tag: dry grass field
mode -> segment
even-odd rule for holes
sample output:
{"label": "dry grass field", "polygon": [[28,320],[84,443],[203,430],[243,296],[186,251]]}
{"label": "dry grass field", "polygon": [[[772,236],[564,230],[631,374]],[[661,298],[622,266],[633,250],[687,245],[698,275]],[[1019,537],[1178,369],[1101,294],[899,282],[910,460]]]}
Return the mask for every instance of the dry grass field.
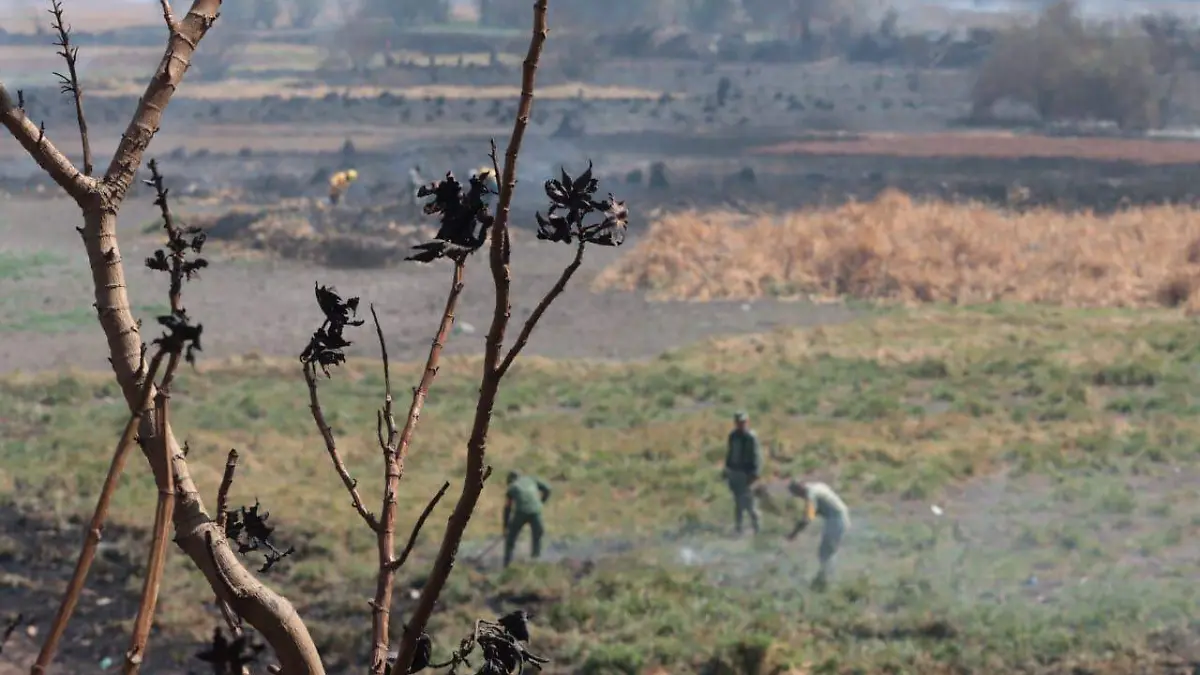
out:
{"label": "dry grass field", "polygon": [[669,214],[654,224],[633,250],[597,277],[596,289],[646,290],[663,299],[749,299],[767,296],[836,296],[867,300],[969,304],[999,302],[1041,303],[1077,307],[1200,307],[1200,214],[1191,208],[1172,206],[1133,208],[1106,217],[1041,209],[1010,211],[973,204],[919,202],[897,192],[887,192],[870,203],[852,203],[835,209],[752,216],[717,212]]}

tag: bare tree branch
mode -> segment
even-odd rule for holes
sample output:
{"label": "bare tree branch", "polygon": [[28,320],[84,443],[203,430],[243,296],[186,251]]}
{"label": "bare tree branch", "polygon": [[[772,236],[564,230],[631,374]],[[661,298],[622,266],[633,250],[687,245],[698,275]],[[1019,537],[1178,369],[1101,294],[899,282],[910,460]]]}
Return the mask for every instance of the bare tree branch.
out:
{"label": "bare tree branch", "polygon": [[396,501],[409,448],[427,396],[438,372],[442,352],[451,332],[455,319],[457,305],[464,286],[465,254],[455,258],[450,287],[437,332],[432,342],[420,382],[413,390],[413,395],[404,426],[397,437],[391,413],[392,401],[390,379],[390,367],[383,332],[373,305],[371,309],[382,354],[385,374],[385,407],[381,417],[387,421],[388,436],[383,446],[386,476],[378,542],[379,566],[376,592],[373,602],[372,642],[373,646],[372,671],[373,675],[382,675],[386,665],[389,643],[389,620],[393,593],[395,572],[407,557],[426,518],[448,487],[444,487],[435,497],[414,527],[407,547],[397,565],[395,555]]}
{"label": "bare tree branch", "polygon": [[[45,137],[44,129],[33,123],[25,114],[22,100],[15,101],[0,81],[0,122],[16,139],[26,151],[47,174],[74,199],[82,205],[83,201],[97,186],[97,182],[80,172],[78,168]],[[18,91],[18,99],[22,98]]]}
{"label": "bare tree branch", "polygon": [[228,494],[233,482],[239,457],[238,453],[236,449],[231,449],[227,456],[227,460],[220,485],[218,490],[216,506],[217,510],[216,522],[218,526],[223,529],[226,524],[228,505]]}
{"label": "bare tree branch", "polygon": [[159,129],[164,111],[188,68],[197,45],[211,27],[219,14],[221,0],[196,0],[182,20],[168,24],[170,34],[166,51],[132,118],[104,175],[104,183],[110,199],[117,204],[121,201],[129,188],[150,142]]}
{"label": "bare tree branch", "polygon": [[578,242],[573,260],[563,271],[551,290],[545,295],[525,322],[514,344],[509,350],[498,367],[497,372],[498,377],[503,377],[515,359],[526,345],[533,331],[544,314],[552,303],[565,289],[570,280],[582,264],[585,248],[587,242],[581,238]]}
{"label": "bare tree branch", "polygon": [[92,155],[82,101],[83,96],[77,69],[78,48],[70,45],[70,28],[65,24],[62,0],[52,0],[52,8],[50,12],[54,17],[54,27],[59,36],[55,46],[62,48],[58,55],[64,58],[67,65],[68,75],[56,74],[60,81],[62,93],[71,94],[75,105],[77,121],[81,137],[83,160],[83,173],[88,176],[92,175],[93,170]]}
{"label": "bare tree branch", "polygon": [[112,498],[144,413],[150,406],[154,389],[153,382],[165,354],[160,350],[152,359],[146,375],[146,384],[142,390],[140,404],[136,406],[127,423],[116,449],[86,532],[84,541],[71,578],[31,671],[32,675],[42,675],[51,662],[80,597],[91,565],[94,560]]}
{"label": "bare tree branch", "polygon": [[390,374],[390,364],[386,348],[386,343],[373,305],[371,310],[380,346],[383,365],[385,393],[383,406],[377,413],[377,431],[385,465],[385,477],[380,526],[377,532],[378,563],[376,592],[371,602],[372,612],[372,675],[380,675],[385,667],[389,641],[389,627],[394,575],[387,567],[393,555],[396,512],[396,493],[404,469],[398,455],[399,435],[394,416]]}
{"label": "bare tree branch", "polygon": [[[17,101],[0,85],[0,121],[44,170],[80,205],[84,221],[81,233],[92,271],[95,304],[107,341],[114,374],[131,411],[141,410],[145,388],[153,401],[153,381],[146,378],[142,341],[137,322],[130,311],[123,264],[116,237],[116,216],[153,135],[158,129],[165,109],[185,73],[195,49],[218,16],[221,0],[195,0],[184,18],[173,23],[163,56],[145,91],[101,182],[80,173],[24,114],[19,95]],[[142,416],[137,434],[143,440],[146,459],[156,472],[171,471],[176,481],[175,540],[206,578],[218,595],[260,632],[274,650],[284,673],[299,675],[321,675],[324,671],[314,642],[291,603],[259,582],[245,567],[205,509],[181,448],[170,427],[159,428],[152,419]],[[170,467],[163,467],[164,456],[156,451],[159,436],[167,443]]]}
{"label": "bare tree branch", "polygon": [[[237,449],[231,449],[227,456],[227,460],[220,485],[218,489],[216,506],[217,512],[216,519],[217,527],[224,533],[228,515],[228,497],[234,479],[239,456]],[[227,602],[218,594],[215,601],[227,625],[235,637],[242,635],[242,628],[240,618],[234,615],[233,611]]]}
{"label": "bare tree branch", "polygon": [[173,34],[178,30],[169,0],[160,0],[164,21],[170,33]]}
{"label": "bare tree branch", "polygon": [[426,521],[449,488],[450,484],[447,480],[426,506],[418,518],[411,531],[409,539],[399,557],[388,563],[387,567],[394,572],[400,569],[404,565],[411,553]]}
{"label": "bare tree branch", "polygon": [[487,337],[482,380],[471,437],[468,443],[468,456],[462,491],[450,519],[434,564],[411,618],[406,624],[394,672],[405,673],[412,663],[420,637],[424,632],[437,600],[454,565],[459,545],[482,491],[486,477],[486,445],[492,413],[500,380],[498,369],[504,333],[510,314],[510,248],[508,220],[516,178],[516,160],[531,111],[537,67],[547,35],[547,0],[538,0],[535,4],[531,39],[523,68],[521,94],[517,115],[507,151],[496,217],[491,232],[490,260],[496,295],[492,324]]}
{"label": "bare tree branch", "polygon": [[354,508],[372,530],[378,532],[380,527],[375,515],[368,511],[357,488],[357,481],[351,477],[339,453],[333,433],[325,418],[317,392],[316,363],[309,363],[304,366],[304,377],[309,391],[310,411],[322,437],[327,451],[333,463],[335,469],[351,497]]}
{"label": "bare tree branch", "polygon": [[[159,436],[157,440],[164,470],[161,475],[155,475],[158,486],[158,497],[155,515],[152,542],[147,563],[147,570],[129,647],[125,655],[123,675],[136,675],[144,661],[150,632],[157,605],[167,552],[168,532],[173,514],[175,498],[175,483],[171,468],[170,450],[164,436]],[[164,429],[168,427],[169,395],[168,390],[170,381],[181,358],[181,351],[173,351],[170,356],[162,387],[157,395],[155,409],[157,426]]]}

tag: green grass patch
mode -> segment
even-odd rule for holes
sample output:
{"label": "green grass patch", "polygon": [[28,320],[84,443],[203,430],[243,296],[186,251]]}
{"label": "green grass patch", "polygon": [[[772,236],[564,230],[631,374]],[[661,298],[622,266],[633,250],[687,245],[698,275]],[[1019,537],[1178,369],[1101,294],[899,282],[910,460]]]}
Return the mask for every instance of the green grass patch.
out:
{"label": "green grass patch", "polygon": [[[433,625],[439,650],[451,649],[473,618],[519,603],[538,612],[534,649],[550,653],[561,672],[639,673],[650,667],[710,668],[725,672],[1006,672],[1039,670],[1051,664],[1145,664],[1162,634],[1185,629],[1195,601],[1186,534],[1200,519],[1196,487],[1172,477],[1199,468],[1200,333],[1193,322],[1170,313],[999,308],[894,312],[842,326],[715,340],[633,364],[524,360],[511,371],[496,410],[489,452],[498,477],[511,467],[539,474],[556,489],[548,513],[548,561],[486,574],[463,564],[454,575]],[[302,549],[269,582],[303,604],[313,630],[331,653],[358,660],[366,652],[375,545],[351,508],[310,419],[303,381],[296,362],[238,361],[181,371],[174,389],[172,417],[200,491],[211,502],[230,446],[244,456],[231,498],[235,504],[263,501],[282,540]],[[108,375],[71,374],[9,377],[0,386],[0,495],[58,514],[88,513],[126,414]],[[832,590],[816,595],[805,584],[815,570],[816,534],[784,545],[793,503],[764,504],[765,536],[753,542],[726,538],[733,507],[718,474],[731,415],[746,408],[764,443],[770,476],[813,475],[833,483],[849,500],[855,518]],[[402,528],[409,525],[443,480],[460,476],[478,381],[478,360],[445,362],[414,441],[400,501]],[[321,395],[347,464],[375,509],[381,475],[374,420],[384,384],[376,363],[354,362],[321,383]],[[197,612],[209,593],[175,556],[163,593],[175,599],[160,617],[163,627],[204,635],[218,618]],[[112,509],[116,521],[144,525],[155,494],[144,463],[132,461]],[[467,559],[499,533],[502,482],[495,477],[485,492],[460,559]],[[452,498],[430,521],[401,585],[414,584],[440,538]],[[419,377],[416,365],[393,368],[398,392]],[[401,590],[397,617],[412,605]]]}
{"label": "green grass patch", "polygon": [[[48,334],[80,332],[86,330],[93,330],[98,326],[96,312],[92,307],[78,307],[68,310],[51,312],[37,311],[20,308],[11,309],[0,321],[0,332],[30,332]],[[169,312],[169,307],[162,304],[138,305],[132,309],[136,317],[141,317],[145,321],[153,321],[155,317]]]}
{"label": "green grass patch", "polygon": [[0,252],[0,281],[18,281],[29,278],[44,276],[49,268],[62,266],[67,262],[66,258],[56,254],[48,252],[20,253]]}

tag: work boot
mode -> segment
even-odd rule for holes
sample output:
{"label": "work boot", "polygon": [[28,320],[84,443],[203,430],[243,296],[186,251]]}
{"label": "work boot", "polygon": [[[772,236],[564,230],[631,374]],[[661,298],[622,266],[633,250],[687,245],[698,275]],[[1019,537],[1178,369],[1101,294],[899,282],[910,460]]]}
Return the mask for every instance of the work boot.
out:
{"label": "work boot", "polygon": [[820,592],[827,590],[828,585],[827,576],[823,573],[819,573],[811,582],[810,586],[813,591]]}

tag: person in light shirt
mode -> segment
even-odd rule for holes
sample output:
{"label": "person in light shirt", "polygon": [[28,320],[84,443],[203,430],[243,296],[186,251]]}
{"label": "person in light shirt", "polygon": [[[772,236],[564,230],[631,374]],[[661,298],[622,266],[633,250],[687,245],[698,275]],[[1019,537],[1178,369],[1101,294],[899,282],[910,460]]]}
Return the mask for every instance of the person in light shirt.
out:
{"label": "person in light shirt", "polygon": [[803,482],[792,480],[789,486],[789,492],[796,497],[805,500],[803,515],[789,535],[788,540],[793,540],[814,520],[818,517],[822,519],[823,525],[818,554],[820,569],[812,584],[816,588],[823,588],[827,585],[833,561],[840,547],[844,535],[850,525],[849,510],[845,503],[827,484],[820,482]]}

